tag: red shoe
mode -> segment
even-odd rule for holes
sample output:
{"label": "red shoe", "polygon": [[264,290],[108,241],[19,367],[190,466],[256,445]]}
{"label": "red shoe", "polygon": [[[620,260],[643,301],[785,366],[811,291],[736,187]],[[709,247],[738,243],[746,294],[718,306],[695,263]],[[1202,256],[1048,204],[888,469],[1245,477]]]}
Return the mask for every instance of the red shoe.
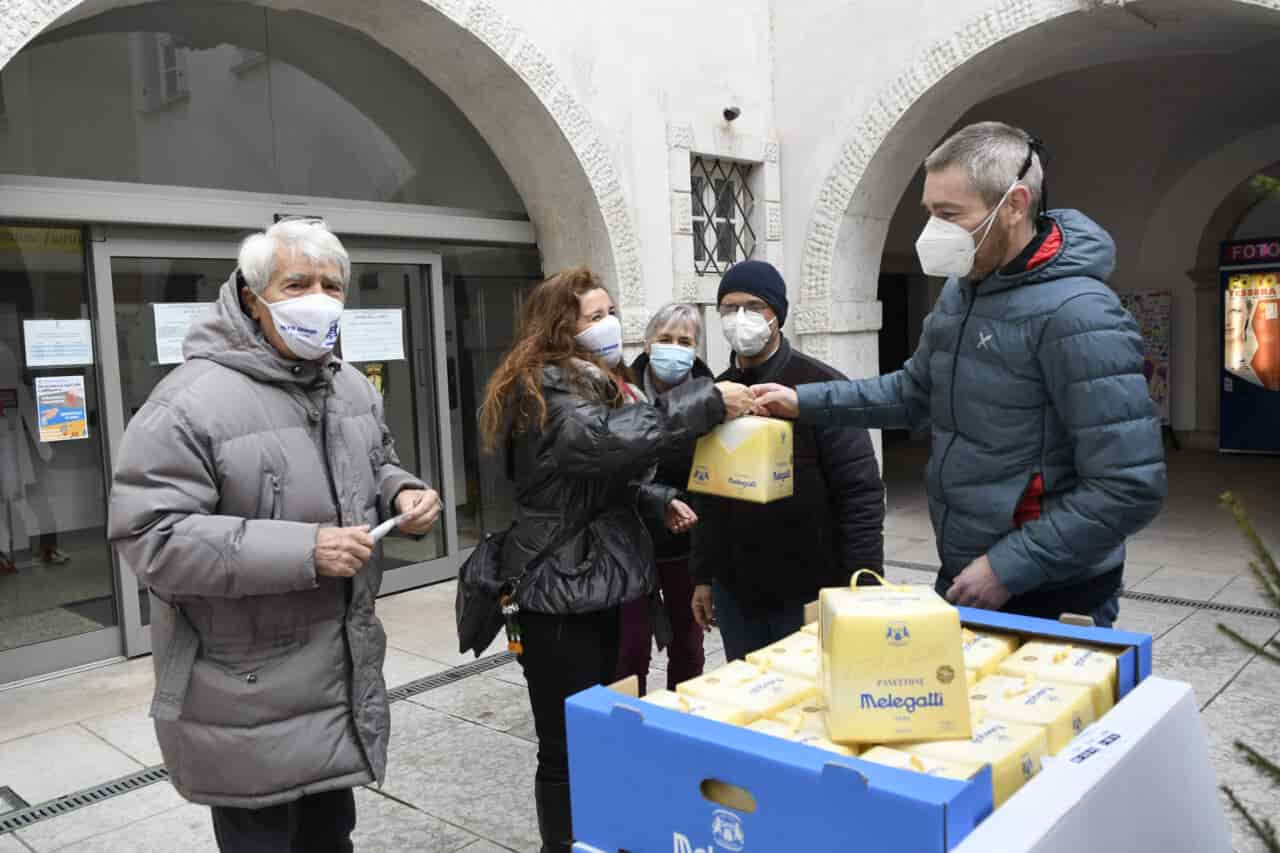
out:
{"label": "red shoe", "polygon": [[9,558],[0,556],[0,575],[9,575],[17,573],[17,568]]}

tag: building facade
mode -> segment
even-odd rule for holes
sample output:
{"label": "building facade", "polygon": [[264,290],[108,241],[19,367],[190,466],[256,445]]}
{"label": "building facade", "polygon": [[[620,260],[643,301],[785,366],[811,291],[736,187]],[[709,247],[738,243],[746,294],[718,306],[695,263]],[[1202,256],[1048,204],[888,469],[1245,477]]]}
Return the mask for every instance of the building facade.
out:
{"label": "building facade", "polygon": [[[1171,292],[1170,422],[1187,440],[1211,443],[1216,421],[1221,320],[1213,255],[1218,241],[1280,226],[1264,177],[1277,163],[1274,74],[1280,3],[1273,0],[862,0],[660,0],[630,5],[611,0],[273,0],[269,2],[8,0],[0,3],[0,407],[0,617],[0,684],[149,647],[147,596],[105,545],[105,498],[114,451],[130,416],[175,363],[183,325],[231,272],[238,239],[284,214],[322,215],[353,249],[352,307],[375,334],[349,355],[382,389],[404,459],[443,491],[448,509],[440,532],[423,542],[395,545],[388,591],[449,577],[484,530],[502,526],[510,510],[501,475],[478,448],[474,414],[487,377],[510,340],[522,294],[545,273],[585,262],[601,272],[622,309],[627,344],[635,352],[650,313],[672,299],[703,305],[710,363],[728,363],[713,303],[721,271],[746,256],[769,260],[785,273],[793,305],[788,332],[804,350],[856,377],[876,374],[907,352],[938,284],[921,277],[910,248],[919,227],[919,163],[955,125],[992,117],[1023,125],[1048,141],[1051,201],[1085,209],[1118,237],[1117,290]],[[57,392],[83,397],[61,434],[47,431]]]}

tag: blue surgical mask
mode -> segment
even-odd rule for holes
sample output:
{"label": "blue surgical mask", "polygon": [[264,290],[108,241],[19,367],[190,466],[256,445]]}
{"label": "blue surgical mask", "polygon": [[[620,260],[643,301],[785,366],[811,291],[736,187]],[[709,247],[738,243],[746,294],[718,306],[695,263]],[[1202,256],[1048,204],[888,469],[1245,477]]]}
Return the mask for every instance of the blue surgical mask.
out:
{"label": "blue surgical mask", "polygon": [[651,346],[650,357],[650,365],[658,379],[667,385],[676,385],[684,381],[692,369],[696,356],[692,349],[677,345],[655,343]]}

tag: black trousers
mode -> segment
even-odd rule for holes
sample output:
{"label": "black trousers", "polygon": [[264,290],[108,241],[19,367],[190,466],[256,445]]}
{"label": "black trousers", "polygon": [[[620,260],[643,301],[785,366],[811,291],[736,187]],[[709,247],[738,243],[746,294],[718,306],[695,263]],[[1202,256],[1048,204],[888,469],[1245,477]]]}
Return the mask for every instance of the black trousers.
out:
{"label": "black trousers", "polygon": [[574,694],[595,685],[611,683],[614,679],[619,652],[620,622],[618,607],[604,611],[580,615],[552,615],[523,612],[519,615],[524,649],[520,661],[526,678],[538,741],[538,763],[535,779],[535,796],[544,851],[558,853],[569,850],[572,843],[567,739],[565,717],[565,700]]}
{"label": "black trousers", "polygon": [[351,853],[354,849],[349,837],[356,824],[354,793],[349,789],[307,795],[290,803],[258,809],[212,807],[212,814],[215,836],[221,853]]}

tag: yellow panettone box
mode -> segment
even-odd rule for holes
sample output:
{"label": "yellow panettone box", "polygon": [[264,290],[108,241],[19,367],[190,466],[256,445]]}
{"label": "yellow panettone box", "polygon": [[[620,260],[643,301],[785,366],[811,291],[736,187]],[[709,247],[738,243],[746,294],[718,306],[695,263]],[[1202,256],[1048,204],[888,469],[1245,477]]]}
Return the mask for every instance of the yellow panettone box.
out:
{"label": "yellow panettone box", "polygon": [[975,715],[1003,721],[1035,725],[1045,730],[1050,754],[1055,755],[1063,749],[1095,719],[1092,691],[1084,686],[1039,681],[1031,676],[1021,678],[999,675],[993,675],[981,680],[970,692],[971,713]]}
{"label": "yellow panettone box", "polygon": [[741,709],[720,705],[693,697],[682,696],[674,692],[666,690],[658,690],[647,694],[640,700],[652,704],[733,725],[746,726],[752,721],[752,715]]}
{"label": "yellow panettone box", "polygon": [[758,503],[767,503],[792,496],[794,487],[793,452],[793,426],[789,421],[759,417],[745,417],[725,423],[700,439],[697,443],[687,491]]}
{"label": "yellow panettone box", "polygon": [[678,694],[745,711],[750,715],[749,723],[760,717],[769,717],[785,708],[814,698],[817,694],[815,683],[776,671],[765,671],[744,661],[736,660],[723,667],[677,685]]}
{"label": "yellow panettone box", "polygon": [[999,674],[1021,677],[1029,675],[1044,681],[1088,686],[1093,692],[1095,718],[1100,718],[1115,705],[1117,694],[1117,653],[1110,650],[1045,641],[1033,641],[1025,644],[1014,654],[1002,661],[999,668]]}
{"label": "yellow panettone box", "polygon": [[975,775],[980,770],[980,766],[946,761],[926,756],[922,756],[887,747],[877,746],[858,756],[867,761],[933,776],[964,781]]}
{"label": "yellow panettone box", "polygon": [[847,756],[856,756],[857,752],[855,748],[834,743],[826,737],[825,733],[818,733],[800,726],[794,726],[777,719],[764,718],[756,721],[747,726],[751,730]]}
{"label": "yellow panettone box", "polygon": [[970,734],[968,691],[961,639],[959,612],[928,587],[887,585],[823,589],[820,598],[820,683],[828,710],[828,728],[832,741],[877,744],[938,739],[967,738]]}
{"label": "yellow panettone box", "polygon": [[972,738],[964,740],[948,740],[905,745],[900,748],[908,753],[962,765],[979,766],[990,764],[992,768],[993,800],[997,808],[1041,770],[1041,761],[1048,753],[1048,743],[1045,731],[1035,726],[1001,721],[978,716],[974,718]]}
{"label": "yellow panettone box", "polygon": [[[996,673],[1000,663],[1018,648],[1019,640],[1013,636],[995,633],[976,632],[966,628],[962,632],[963,646],[965,665],[968,670],[972,671],[978,680]],[[971,679],[970,684],[976,683]]]}
{"label": "yellow panettone box", "polygon": [[766,670],[772,669],[782,673],[815,682],[818,677],[818,637],[802,630],[771,645],[746,655],[747,662]]}

